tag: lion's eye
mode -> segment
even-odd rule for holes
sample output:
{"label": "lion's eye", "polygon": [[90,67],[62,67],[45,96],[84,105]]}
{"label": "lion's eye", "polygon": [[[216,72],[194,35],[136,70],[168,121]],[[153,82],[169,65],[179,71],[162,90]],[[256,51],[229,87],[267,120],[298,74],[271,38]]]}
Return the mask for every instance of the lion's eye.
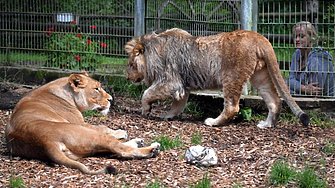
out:
{"label": "lion's eye", "polygon": [[98,92],[100,91],[100,88],[99,89],[98,87],[93,89]]}

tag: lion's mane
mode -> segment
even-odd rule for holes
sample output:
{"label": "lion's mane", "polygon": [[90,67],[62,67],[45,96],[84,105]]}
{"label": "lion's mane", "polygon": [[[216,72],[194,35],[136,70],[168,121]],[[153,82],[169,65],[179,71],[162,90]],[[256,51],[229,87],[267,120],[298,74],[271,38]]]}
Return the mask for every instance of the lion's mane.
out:
{"label": "lion's mane", "polygon": [[[206,88],[216,88],[221,87],[221,59],[217,50],[219,43],[214,43],[216,39],[211,37],[212,41],[202,41],[183,30],[177,29],[171,29],[156,35],[155,31],[149,35],[145,35],[137,39],[134,39],[127,44],[125,48],[130,53],[136,44],[142,44],[145,49],[144,55],[146,68],[140,67],[139,68],[144,75],[145,82],[147,86],[155,83],[159,83],[163,84],[171,81],[181,86],[180,90],[200,90]],[[207,63],[203,63],[203,61],[210,61]],[[184,93],[184,91],[180,91],[179,92]],[[209,43],[213,43],[210,46]]]}

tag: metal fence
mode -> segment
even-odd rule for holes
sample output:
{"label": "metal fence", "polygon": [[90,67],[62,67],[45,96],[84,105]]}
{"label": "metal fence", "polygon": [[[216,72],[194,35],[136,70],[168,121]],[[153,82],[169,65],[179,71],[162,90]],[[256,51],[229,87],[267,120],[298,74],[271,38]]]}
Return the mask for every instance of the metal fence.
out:
{"label": "metal fence", "polygon": [[0,47],[1,51],[0,58],[0,64],[4,65],[19,66],[28,66],[48,68],[69,69],[85,69],[91,71],[102,71],[110,66],[124,62],[120,57],[125,57],[123,46],[133,35],[134,4],[133,0],[127,1],[95,0],[53,0],[49,1],[37,0],[9,0],[0,2]]}
{"label": "metal fence", "polygon": [[[0,2],[0,65],[18,66],[59,69],[85,70],[99,72],[117,72],[119,66],[123,67],[126,61],[126,54],[123,48],[126,42],[130,40],[137,32],[144,33],[178,27],[188,31],[195,36],[202,35],[207,35],[231,31],[243,28],[241,24],[245,12],[240,0],[96,0],[53,0],[49,1],[35,0],[6,0]],[[249,0],[258,6],[251,11],[258,19],[253,28],[268,38],[274,47],[284,78],[288,78],[290,62],[295,49],[292,36],[292,27],[299,21],[309,21],[316,27],[320,46],[335,57],[335,1],[312,0],[308,1],[302,0],[291,1],[281,0]],[[305,92],[296,95],[306,96]],[[325,75],[334,71],[326,71]],[[138,29],[138,23],[143,30]]]}

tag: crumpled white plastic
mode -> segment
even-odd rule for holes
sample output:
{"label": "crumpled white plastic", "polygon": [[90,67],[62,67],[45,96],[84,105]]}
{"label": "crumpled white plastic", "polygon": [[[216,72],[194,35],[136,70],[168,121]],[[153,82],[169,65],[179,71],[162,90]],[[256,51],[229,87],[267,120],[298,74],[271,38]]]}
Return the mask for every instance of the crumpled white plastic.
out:
{"label": "crumpled white plastic", "polygon": [[187,163],[192,164],[205,166],[209,166],[216,165],[218,160],[216,153],[214,150],[215,149],[205,147],[198,145],[196,146],[192,146],[187,150],[185,155]]}

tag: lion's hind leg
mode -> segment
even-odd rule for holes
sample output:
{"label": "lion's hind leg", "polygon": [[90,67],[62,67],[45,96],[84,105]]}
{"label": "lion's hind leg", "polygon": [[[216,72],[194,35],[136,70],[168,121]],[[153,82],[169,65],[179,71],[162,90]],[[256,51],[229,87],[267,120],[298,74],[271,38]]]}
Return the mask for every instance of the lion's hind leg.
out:
{"label": "lion's hind leg", "polygon": [[276,123],[279,118],[281,109],[281,101],[278,96],[274,85],[270,78],[270,76],[266,68],[267,67],[264,68],[256,71],[254,75],[251,77],[250,81],[252,85],[256,88],[264,100],[269,110],[269,112],[266,120],[265,121],[261,121],[257,126],[257,127],[262,128],[271,127],[275,126]]}
{"label": "lion's hind leg", "polygon": [[95,171],[91,170],[90,170],[83,164],[75,160],[80,158],[80,157],[73,154],[66,148],[63,148],[66,146],[62,143],[60,144],[50,142],[46,144],[45,151],[50,159],[54,162],[58,164],[66,166],[70,168],[74,168],[79,170],[84,173],[89,174],[94,174],[111,173],[107,170],[113,168],[114,170],[114,167],[106,167],[100,170]]}

